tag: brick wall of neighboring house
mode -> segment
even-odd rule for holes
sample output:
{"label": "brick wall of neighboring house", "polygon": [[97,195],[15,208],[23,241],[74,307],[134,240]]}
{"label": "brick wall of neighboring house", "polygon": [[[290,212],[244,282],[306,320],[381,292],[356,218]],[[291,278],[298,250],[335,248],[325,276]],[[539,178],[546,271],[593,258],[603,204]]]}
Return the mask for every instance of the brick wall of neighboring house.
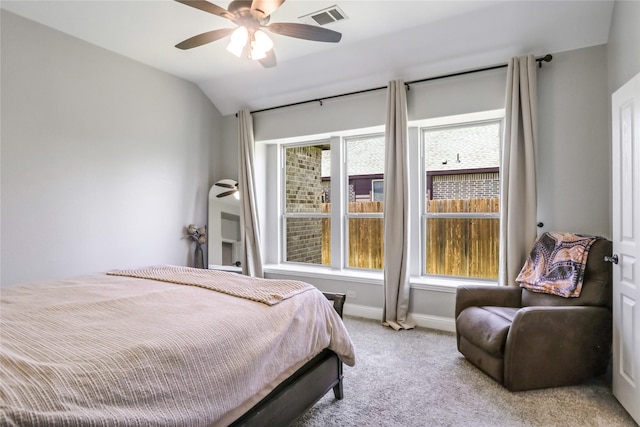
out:
{"label": "brick wall of neighboring house", "polygon": [[[481,198],[499,198],[499,172],[463,173],[457,174],[453,170],[451,174],[443,175],[433,175],[432,180],[432,184],[433,192],[432,199],[458,199]],[[368,192],[356,193],[354,185],[349,185],[348,192],[348,201],[353,202],[361,200],[370,200],[371,194]],[[330,183],[329,179],[323,182],[323,203],[331,203]],[[381,179],[382,175],[360,175],[359,179],[366,182],[367,188],[371,188],[371,181],[375,179]]]}
{"label": "brick wall of neighboring house", "polygon": [[[322,149],[316,146],[293,147],[286,150],[286,192],[285,199],[288,213],[320,213],[322,206],[322,192],[321,169]],[[287,220],[287,261],[322,264],[322,230],[321,219],[296,218]]]}
{"label": "brick wall of neighboring house", "polygon": [[433,176],[433,199],[458,199],[481,198],[495,198],[499,197],[499,172],[493,172],[491,173],[482,173],[439,175]]}

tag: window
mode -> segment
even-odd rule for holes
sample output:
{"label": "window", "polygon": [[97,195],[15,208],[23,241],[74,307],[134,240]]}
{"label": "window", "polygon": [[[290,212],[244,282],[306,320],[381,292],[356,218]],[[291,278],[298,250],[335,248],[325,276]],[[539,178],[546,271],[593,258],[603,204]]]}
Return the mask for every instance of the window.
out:
{"label": "window", "polygon": [[489,279],[496,279],[498,275],[499,231],[499,163],[502,120],[479,122],[422,129],[422,139],[424,158],[422,174],[425,178],[426,195],[423,206],[423,249],[424,256],[423,274]]}
{"label": "window", "polygon": [[[409,254],[410,271],[428,281],[428,277],[453,277],[474,280],[496,280],[498,275],[499,231],[500,150],[504,111],[493,111],[430,119],[413,125],[409,133],[410,173],[414,178],[409,187],[410,206],[415,207],[410,214],[411,244],[421,248]],[[272,243],[270,255],[278,254],[276,262],[293,263],[309,266],[328,266],[336,270],[349,270],[346,275],[359,275],[358,269],[375,274],[384,270],[384,132],[378,127],[307,139],[278,141],[270,158],[280,163],[281,183],[279,203],[280,227],[279,252]]]}
{"label": "window", "polygon": [[328,204],[330,179],[322,174],[330,169],[330,146],[327,142],[308,145],[284,147],[284,181],[285,185],[283,201],[284,241],[284,261],[311,264],[330,264],[330,221],[331,203]]}
{"label": "window", "polygon": [[[346,158],[347,190],[348,198],[346,218],[347,233],[347,267],[382,270],[384,263],[384,242],[383,199],[375,196],[374,187],[381,188],[384,170],[384,133],[375,135],[354,137],[345,139],[346,149]],[[383,195],[380,189],[378,196]]]}
{"label": "window", "polygon": [[[383,207],[382,196],[384,165],[384,134],[375,134],[345,138],[333,138],[329,141],[315,142],[304,145],[282,146],[284,163],[284,196],[282,202],[284,243],[283,260],[288,262],[323,265],[332,265],[332,257],[337,257],[333,263],[352,268],[382,270],[384,261],[383,242]],[[336,176],[332,177],[331,156],[334,151],[341,153],[339,164],[344,164],[344,178],[338,167],[333,172]],[[337,245],[331,245],[331,227],[337,227],[345,231]],[[332,196],[331,187],[334,179],[342,189],[336,199]],[[334,262],[341,257],[340,263]],[[340,199],[344,196],[344,204]]]}
{"label": "window", "polygon": [[381,179],[376,179],[372,180],[372,187],[373,201],[383,201],[384,195],[384,181]]}

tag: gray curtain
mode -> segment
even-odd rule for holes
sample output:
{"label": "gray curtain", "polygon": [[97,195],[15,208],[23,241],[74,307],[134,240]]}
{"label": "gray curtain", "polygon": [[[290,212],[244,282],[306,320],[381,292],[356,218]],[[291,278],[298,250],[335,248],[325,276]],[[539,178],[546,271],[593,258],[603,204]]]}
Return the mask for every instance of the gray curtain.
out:
{"label": "gray curtain", "polygon": [[408,316],[410,290],[408,266],[409,250],[409,175],[407,108],[405,83],[401,80],[389,81],[387,96],[387,117],[385,133],[384,202],[384,291],[383,324],[397,330],[414,328],[415,324]]}
{"label": "gray curtain", "polygon": [[242,268],[243,274],[255,277],[263,277],[263,266],[261,254],[260,233],[257,211],[257,202],[255,194],[254,159],[254,138],[252,117],[249,111],[245,109],[238,112],[238,123],[239,145],[238,158],[240,205],[240,218],[242,250]]}
{"label": "gray curtain", "polygon": [[537,202],[535,162],[535,148],[537,137],[537,65],[534,55],[512,58],[508,65],[505,110],[505,129],[501,157],[500,172],[502,176],[500,198],[501,223],[500,228],[500,262],[499,283],[503,285],[517,286],[515,280],[525,261],[537,236],[536,219]]}

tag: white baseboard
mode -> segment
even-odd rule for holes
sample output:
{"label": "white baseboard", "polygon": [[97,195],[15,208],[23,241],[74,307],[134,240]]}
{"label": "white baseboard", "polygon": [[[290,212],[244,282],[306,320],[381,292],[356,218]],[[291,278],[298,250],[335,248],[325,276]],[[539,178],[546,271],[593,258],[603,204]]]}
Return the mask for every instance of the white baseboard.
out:
{"label": "white baseboard", "polygon": [[[411,318],[415,321],[417,326],[451,332],[455,332],[455,321],[451,318],[414,313],[410,313]],[[382,320],[382,309],[377,307],[367,306],[345,303],[344,308],[344,314],[348,316],[360,317],[369,319]]]}
{"label": "white baseboard", "polygon": [[455,332],[455,320],[451,318],[437,316],[427,315],[422,314],[410,313],[410,315],[414,320],[418,326],[439,330],[451,332]]}
{"label": "white baseboard", "polygon": [[382,317],[382,309],[377,307],[367,306],[345,303],[343,311],[345,315],[370,319],[375,319],[380,320]]}

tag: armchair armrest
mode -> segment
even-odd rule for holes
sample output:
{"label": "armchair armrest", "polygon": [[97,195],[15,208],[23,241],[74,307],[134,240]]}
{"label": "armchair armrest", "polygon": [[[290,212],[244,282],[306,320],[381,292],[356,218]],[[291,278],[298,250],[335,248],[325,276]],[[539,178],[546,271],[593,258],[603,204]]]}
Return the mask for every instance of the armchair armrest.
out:
{"label": "armchair armrest", "polygon": [[491,285],[462,285],[457,288],[456,294],[455,317],[456,319],[461,311],[470,306],[490,306],[513,307],[520,307],[521,301],[521,288],[517,287],[511,287]]}
{"label": "armchair armrest", "polygon": [[511,391],[576,384],[589,377],[605,372],[611,355],[612,337],[612,314],[607,308],[588,306],[531,306],[520,309],[514,318],[507,336],[504,359],[504,385]]}

